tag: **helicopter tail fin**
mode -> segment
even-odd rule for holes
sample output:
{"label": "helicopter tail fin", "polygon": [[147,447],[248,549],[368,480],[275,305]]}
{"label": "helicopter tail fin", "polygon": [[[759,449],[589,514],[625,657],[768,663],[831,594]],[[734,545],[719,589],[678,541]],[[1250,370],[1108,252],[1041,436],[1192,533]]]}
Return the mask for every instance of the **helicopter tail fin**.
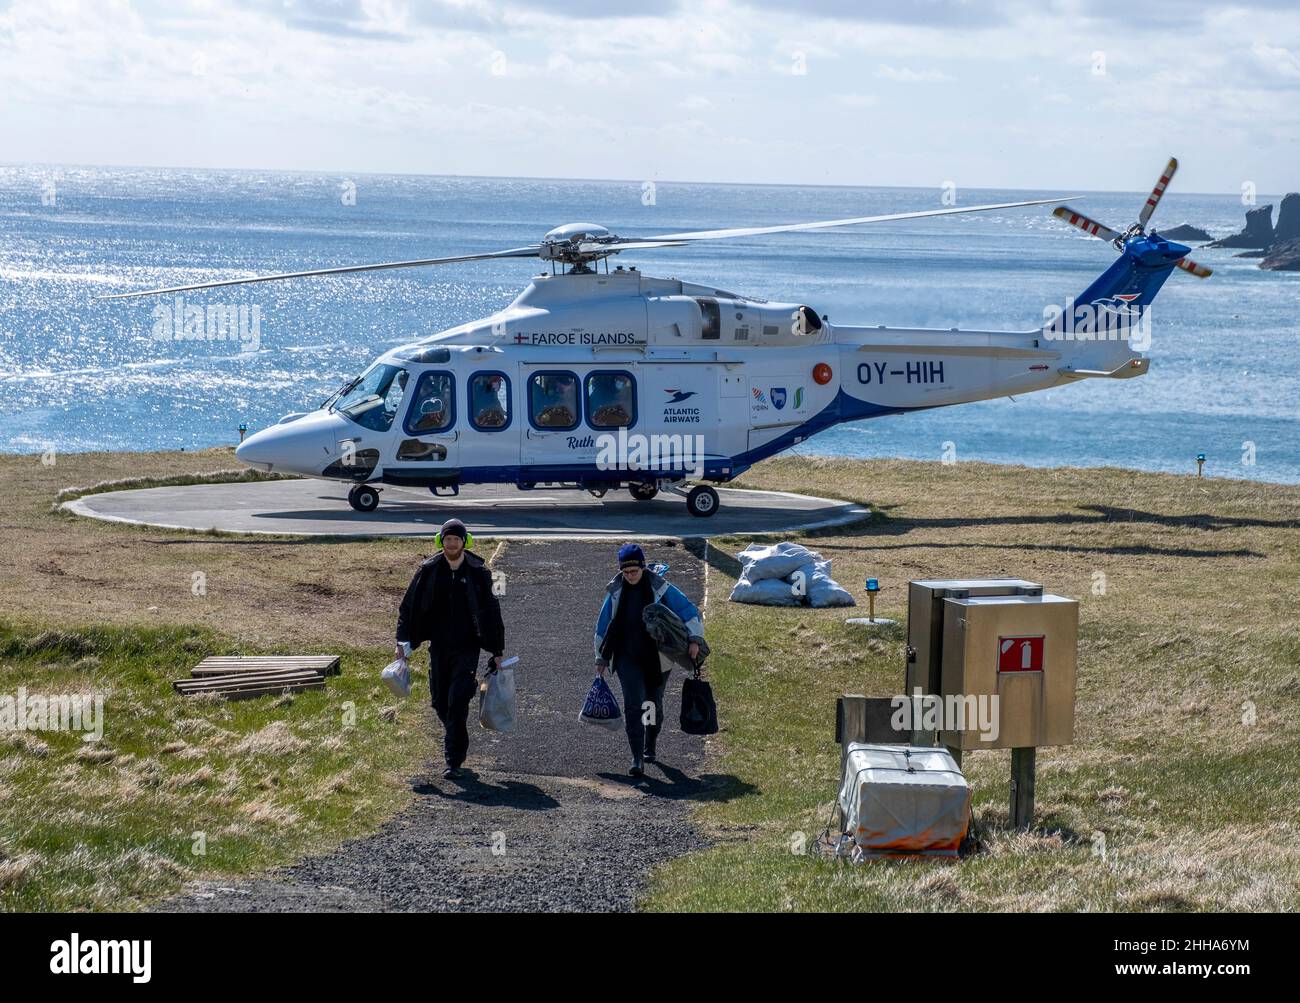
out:
{"label": "helicopter tail fin", "polygon": [[1078,367],[1093,373],[1109,372],[1130,363],[1134,356],[1150,347],[1151,302],[1190,248],[1153,235],[1136,235],[1125,242],[1119,258],[1077,297],[1068,298],[1064,305],[1049,305],[1044,312],[1043,338],[1050,342],[1082,342],[1071,355]]}
{"label": "helicopter tail fin", "polygon": [[1077,303],[1090,304],[1114,298],[1138,307],[1147,307],[1178,264],[1191,250],[1186,247],[1153,234],[1131,238],[1127,241],[1119,258],[1077,298]]}

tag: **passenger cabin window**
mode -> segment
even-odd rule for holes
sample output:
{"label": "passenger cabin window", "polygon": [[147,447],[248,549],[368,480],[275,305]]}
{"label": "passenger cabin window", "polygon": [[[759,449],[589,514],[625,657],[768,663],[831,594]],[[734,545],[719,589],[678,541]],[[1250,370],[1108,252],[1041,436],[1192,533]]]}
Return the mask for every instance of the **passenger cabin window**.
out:
{"label": "passenger cabin window", "polygon": [[629,427],[635,423],[636,410],[634,378],[626,372],[595,372],[588,375],[585,381],[586,411],[588,423],[592,428],[603,429]]}
{"label": "passenger cabin window", "polygon": [[484,431],[496,431],[506,428],[510,423],[510,387],[508,378],[502,372],[475,373],[470,382],[470,421],[474,428]]}
{"label": "passenger cabin window", "polygon": [[721,325],[719,304],[716,300],[701,298],[698,301],[701,311],[702,318],[701,339],[706,340],[720,340]]}
{"label": "passenger cabin window", "polygon": [[377,431],[386,431],[390,429],[404,397],[408,378],[407,370],[387,364],[378,364],[361,376],[352,387],[340,396],[333,406],[333,410],[365,428]]}
{"label": "passenger cabin window", "polygon": [[536,372],[529,377],[529,415],[531,423],[539,429],[569,430],[576,427],[579,420],[578,386],[576,376],[567,372]]}
{"label": "passenger cabin window", "polygon": [[417,435],[441,432],[450,429],[454,422],[454,375],[448,372],[426,372],[421,376],[410,408],[407,413],[406,430],[408,434]]}

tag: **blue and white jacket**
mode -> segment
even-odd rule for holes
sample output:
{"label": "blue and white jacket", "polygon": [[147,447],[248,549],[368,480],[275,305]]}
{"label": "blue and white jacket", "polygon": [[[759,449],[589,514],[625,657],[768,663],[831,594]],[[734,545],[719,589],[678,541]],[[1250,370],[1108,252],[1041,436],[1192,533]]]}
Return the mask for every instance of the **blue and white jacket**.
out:
{"label": "blue and white jacket", "polygon": [[[651,585],[654,601],[666,606],[682,620],[691,639],[698,642],[703,640],[701,615],[698,609],[678,588],[667,581],[659,574],[647,568],[643,573]],[[597,661],[606,662],[601,653],[605,637],[617,612],[623,579],[619,572],[607,586],[605,598],[599,614],[594,636],[594,653]]]}

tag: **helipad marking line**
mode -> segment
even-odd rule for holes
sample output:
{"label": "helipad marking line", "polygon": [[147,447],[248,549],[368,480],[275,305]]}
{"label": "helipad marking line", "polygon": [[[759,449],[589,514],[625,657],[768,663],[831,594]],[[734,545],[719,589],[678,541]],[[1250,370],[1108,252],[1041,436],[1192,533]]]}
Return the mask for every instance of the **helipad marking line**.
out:
{"label": "helipad marking line", "polygon": [[701,607],[701,611],[707,608],[708,600],[709,568],[708,555],[709,539],[705,537],[703,554],[704,566],[703,593]]}
{"label": "helipad marking line", "polygon": [[[79,499],[63,503],[59,508],[86,518],[147,528],[192,533],[216,532],[233,536],[259,536],[297,538],[338,537],[353,539],[369,538],[415,539],[435,536],[437,531],[389,533],[339,529],[319,532],[245,529],[233,530],[210,526],[188,526],[154,522],[100,513],[88,508]],[[649,540],[678,540],[694,537],[707,539],[713,535],[744,536],[763,536],[795,531],[801,532],[844,525],[870,515],[870,510],[857,505],[837,510],[838,515],[817,522],[791,527],[768,527],[721,530],[714,534],[692,533],[669,534],[637,532],[638,538]],[[532,532],[524,536],[520,530],[508,529],[483,532],[481,539],[486,540],[552,540],[558,537],[575,541],[596,542],[627,534],[630,530],[618,528],[602,534],[574,534],[563,527],[556,527],[545,533]],[[501,531],[512,535],[501,536]]]}
{"label": "helipad marking line", "polygon": [[[768,496],[804,503],[785,512],[797,523],[800,514],[826,513],[826,517],[813,522],[796,525],[743,527],[707,532],[708,526],[696,526],[684,519],[672,532],[646,533],[639,527],[616,526],[604,531],[575,533],[563,517],[575,514],[567,510],[537,516],[542,525],[506,525],[481,533],[482,540],[553,540],[558,537],[587,541],[603,541],[632,532],[648,540],[706,539],[715,535],[769,535],[795,531],[808,531],[846,524],[871,515],[870,508],[853,503],[796,493],[755,489],[723,488],[722,493],[747,497]],[[92,507],[93,501],[111,492],[99,492],[61,504],[60,509],[82,517],[123,524],[187,533],[217,532],[234,536],[261,536],[295,538],[369,538],[418,539],[435,535],[437,527],[415,529],[409,526],[396,532],[384,532],[385,523],[374,529],[340,518],[338,527],[320,530],[229,528],[207,524],[180,525],[106,513]],[[509,499],[511,503],[533,504],[552,497],[535,495],[529,498]],[[237,498],[238,507],[249,508],[253,503]],[[214,484],[197,487],[212,488],[225,486]],[[266,517],[275,519],[274,513],[265,513]],[[412,517],[411,522],[423,522]],[[130,489],[136,491],[159,489]]]}

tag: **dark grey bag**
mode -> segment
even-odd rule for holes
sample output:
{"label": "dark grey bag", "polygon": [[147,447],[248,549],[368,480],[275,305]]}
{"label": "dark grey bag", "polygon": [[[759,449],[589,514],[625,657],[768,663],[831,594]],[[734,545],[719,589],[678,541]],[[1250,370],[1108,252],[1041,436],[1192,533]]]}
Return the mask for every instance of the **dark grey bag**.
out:
{"label": "dark grey bag", "polygon": [[690,638],[682,619],[664,604],[656,602],[647,605],[641,613],[646,630],[655,642],[660,653],[684,668],[693,670],[708,657],[709,651],[707,643],[700,639],[700,655],[697,663],[692,663],[688,653]]}

